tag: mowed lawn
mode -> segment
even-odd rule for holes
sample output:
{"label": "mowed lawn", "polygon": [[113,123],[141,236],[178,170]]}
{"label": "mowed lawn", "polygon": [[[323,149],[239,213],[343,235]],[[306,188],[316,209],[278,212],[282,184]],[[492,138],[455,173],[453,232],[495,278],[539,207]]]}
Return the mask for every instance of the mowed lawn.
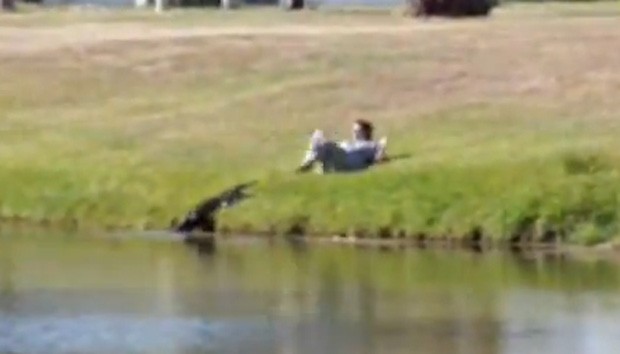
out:
{"label": "mowed lawn", "polygon": [[[163,228],[206,196],[237,183],[259,179],[255,197],[222,215],[222,227],[247,231],[284,230],[300,222],[309,232],[325,234],[353,229],[375,231],[380,228],[433,235],[463,235],[476,226],[495,237],[509,237],[511,233],[562,231],[588,243],[613,238],[618,231],[620,98],[620,5],[613,3],[504,5],[486,19],[454,20],[420,20],[403,17],[396,11],[341,12],[330,10],[287,13],[275,10],[207,11],[174,11],[159,17],[145,12],[90,12],[29,10],[22,14],[0,16],[0,214],[4,219],[101,227]],[[314,128],[321,128],[334,138],[347,138],[351,122],[359,117],[375,121],[379,136],[389,136],[389,153],[410,155],[362,174],[331,176],[293,174]]]}

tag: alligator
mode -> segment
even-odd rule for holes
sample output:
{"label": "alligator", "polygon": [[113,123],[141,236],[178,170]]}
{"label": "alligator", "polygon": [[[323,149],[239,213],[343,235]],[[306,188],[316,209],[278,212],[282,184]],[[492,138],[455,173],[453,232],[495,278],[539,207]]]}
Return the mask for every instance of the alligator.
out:
{"label": "alligator", "polygon": [[247,193],[247,189],[257,183],[256,180],[251,182],[239,184],[220,193],[214,196],[208,197],[201,202],[194,208],[188,212],[180,223],[173,222],[173,228],[175,232],[183,234],[188,234],[197,230],[206,233],[214,233],[216,230],[216,213],[223,209],[231,207],[252,196]]}

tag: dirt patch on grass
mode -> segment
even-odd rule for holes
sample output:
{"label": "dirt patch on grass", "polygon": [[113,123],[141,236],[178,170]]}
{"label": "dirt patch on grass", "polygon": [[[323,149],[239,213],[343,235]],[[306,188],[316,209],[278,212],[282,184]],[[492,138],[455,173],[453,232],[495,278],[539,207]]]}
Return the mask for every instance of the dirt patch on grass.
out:
{"label": "dirt patch on grass", "polygon": [[359,25],[347,26],[325,25],[287,25],[263,27],[239,26],[225,27],[164,28],[151,25],[136,23],[110,24],[76,24],[59,27],[39,28],[22,28],[0,27],[0,52],[11,53],[33,53],[70,46],[89,46],[108,41],[127,41],[181,39],[209,37],[236,36],[335,36],[344,35],[389,34],[405,35],[414,31],[430,31],[448,29],[459,25],[439,21],[432,24],[423,25],[419,24],[405,25]]}

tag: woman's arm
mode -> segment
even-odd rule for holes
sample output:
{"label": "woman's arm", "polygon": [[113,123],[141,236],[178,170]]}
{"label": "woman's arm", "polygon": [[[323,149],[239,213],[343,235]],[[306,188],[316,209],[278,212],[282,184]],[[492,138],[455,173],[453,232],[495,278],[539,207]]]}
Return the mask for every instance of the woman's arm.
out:
{"label": "woman's arm", "polygon": [[387,137],[382,137],[377,144],[377,151],[375,157],[375,162],[383,162],[388,160],[387,151],[386,153],[387,141]]}

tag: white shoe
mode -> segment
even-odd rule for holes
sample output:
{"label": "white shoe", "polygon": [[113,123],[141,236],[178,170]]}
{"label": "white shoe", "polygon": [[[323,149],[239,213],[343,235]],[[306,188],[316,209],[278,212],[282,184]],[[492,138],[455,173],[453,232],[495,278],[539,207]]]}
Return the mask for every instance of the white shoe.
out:
{"label": "white shoe", "polygon": [[310,139],[310,144],[309,148],[312,150],[317,146],[323,144],[325,141],[325,139],[323,131],[319,130],[315,130]]}

